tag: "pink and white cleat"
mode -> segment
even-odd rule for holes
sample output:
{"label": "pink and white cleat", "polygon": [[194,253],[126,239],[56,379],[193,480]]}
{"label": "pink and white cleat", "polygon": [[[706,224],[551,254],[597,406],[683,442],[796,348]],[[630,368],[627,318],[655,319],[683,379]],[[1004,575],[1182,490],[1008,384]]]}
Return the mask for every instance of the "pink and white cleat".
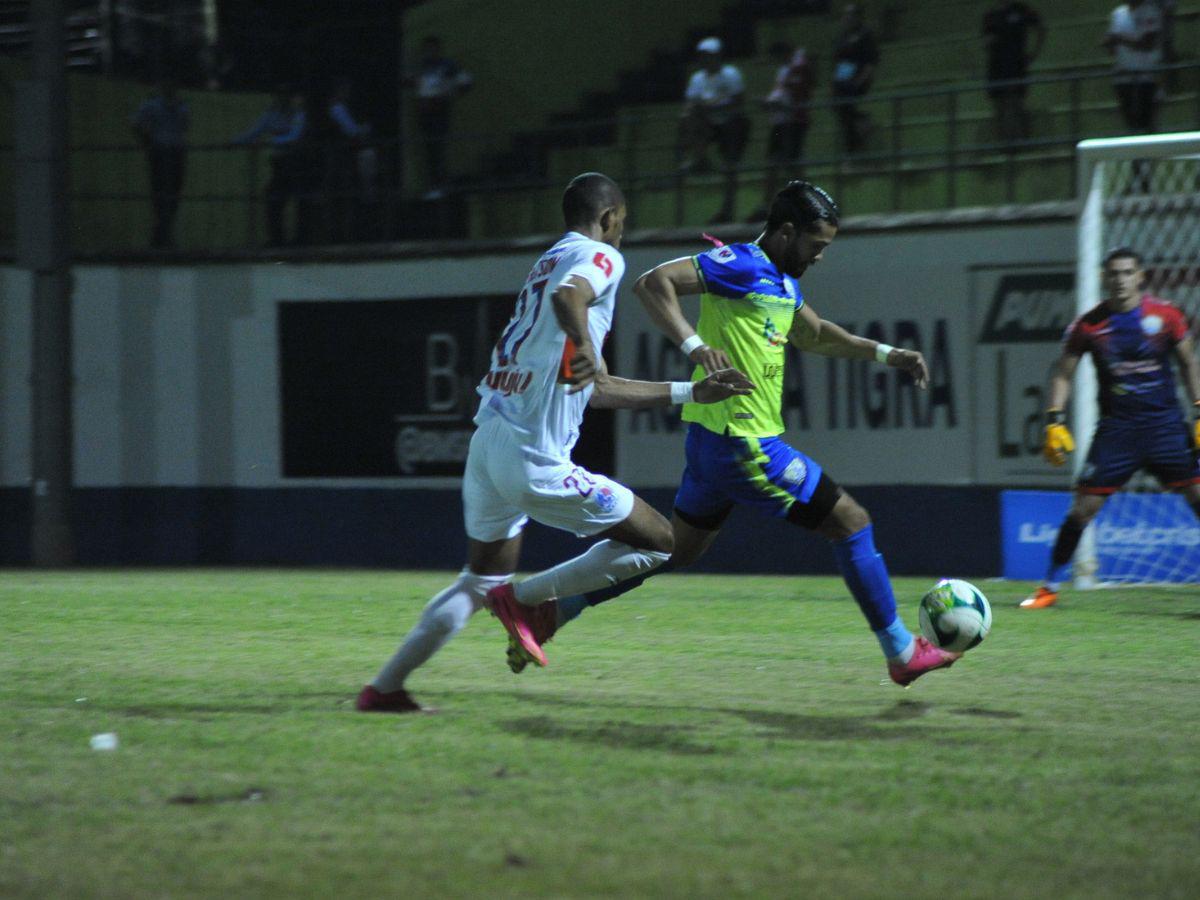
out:
{"label": "pink and white cleat", "polygon": [[906,687],[918,678],[931,671],[951,666],[954,662],[961,658],[962,654],[941,649],[922,636],[916,636],[913,656],[906,663],[888,662],[888,672],[891,680],[897,684]]}
{"label": "pink and white cleat", "polygon": [[493,588],[487,592],[485,604],[500,621],[509,634],[532,659],[538,665],[543,667],[547,665],[547,659],[532,630],[533,609],[525,606],[516,600],[513,584],[507,583]]}

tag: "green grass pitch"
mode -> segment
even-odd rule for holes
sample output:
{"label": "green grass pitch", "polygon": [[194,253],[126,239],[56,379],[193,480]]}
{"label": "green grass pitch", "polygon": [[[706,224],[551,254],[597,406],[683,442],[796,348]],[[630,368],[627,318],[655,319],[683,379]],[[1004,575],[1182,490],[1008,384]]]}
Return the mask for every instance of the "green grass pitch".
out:
{"label": "green grass pitch", "polygon": [[[1196,587],[1067,593],[1058,608],[1035,612],[1014,609],[1029,585],[979,582],[996,612],[992,635],[950,671],[931,674],[906,691],[887,683],[876,644],[838,579],[669,575],[584,616],[548,645],[550,668],[513,677],[505,667],[503,629],[483,614],[409,683],[415,695],[442,710],[431,716],[361,715],[351,702],[449,574],[423,572],[161,570],[0,574],[0,897],[935,897],[1194,897],[1200,880],[1200,592]],[[915,627],[916,601],[934,578],[896,580],[903,616]],[[90,735],[116,732],[114,752],[90,750]]]}

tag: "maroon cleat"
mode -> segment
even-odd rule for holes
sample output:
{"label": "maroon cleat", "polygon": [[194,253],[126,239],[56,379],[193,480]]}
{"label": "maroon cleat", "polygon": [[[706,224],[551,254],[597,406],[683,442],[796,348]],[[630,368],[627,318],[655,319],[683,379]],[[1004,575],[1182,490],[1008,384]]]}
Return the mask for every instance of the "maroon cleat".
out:
{"label": "maroon cleat", "polygon": [[368,684],[361,691],[356,700],[356,709],[361,712],[388,712],[393,713],[434,712],[434,708],[421,706],[405,689],[385,693],[381,692],[372,685]]}
{"label": "maroon cleat", "polygon": [[531,622],[534,616],[534,608],[526,606],[517,601],[512,583],[506,583],[490,589],[486,595],[485,604],[500,621],[508,633],[537,665],[545,667],[547,663],[546,657],[532,631]]}
{"label": "maroon cleat", "polygon": [[[558,600],[553,600],[528,608],[528,623],[534,639],[539,645],[543,645],[552,639],[558,628]],[[514,674],[520,674],[533,658],[514,637],[510,635],[506,656],[507,665]]]}
{"label": "maroon cleat", "polygon": [[931,671],[949,666],[961,658],[962,654],[941,649],[922,636],[917,636],[913,654],[908,663],[888,662],[888,672],[891,680],[897,684],[906,687],[918,678]]}

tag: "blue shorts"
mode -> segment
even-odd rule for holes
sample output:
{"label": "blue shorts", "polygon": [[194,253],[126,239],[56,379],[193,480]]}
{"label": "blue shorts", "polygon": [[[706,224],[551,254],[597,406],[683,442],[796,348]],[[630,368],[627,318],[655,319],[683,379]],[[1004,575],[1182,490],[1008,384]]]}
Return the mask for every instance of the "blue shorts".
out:
{"label": "blue shorts", "polygon": [[686,440],[686,467],[675,501],[676,509],[701,527],[716,528],[735,503],[751,506],[773,516],[787,517],[795,504],[809,504],[823,476],[821,465],[777,437],[749,438],[717,434],[694,422],[689,427]]}
{"label": "blue shorts", "polygon": [[1200,482],[1200,473],[1190,427],[1179,417],[1164,422],[1132,424],[1114,419],[1102,419],[1095,432],[1084,468],[1076,486],[1081,493],[1110,494],[1120,489],[1137,470],[1144,468],[1156,477],[1165,488],[1177,488]]}

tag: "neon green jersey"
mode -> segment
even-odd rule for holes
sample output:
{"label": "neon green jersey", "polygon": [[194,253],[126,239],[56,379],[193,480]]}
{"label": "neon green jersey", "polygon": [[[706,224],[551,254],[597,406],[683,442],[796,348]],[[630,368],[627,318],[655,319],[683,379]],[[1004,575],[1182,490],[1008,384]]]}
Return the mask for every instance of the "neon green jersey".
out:
{"label": "neon green jersey", "polygon": [[[737,396],[715,404],[684,404],[682,420],[696,423],[716,433],[747,437],[775,436],[783,432],[782,407],[783,374],[787,336],[796,312],[804,303],[797,280],[781,272],[756,243],[725,245],[692,258],[704,289],[697,331],[706,344],[727,354],[733,366],[747,375],[757,386],[749,396]],[[697,366],[692,380],[704,378],[704,370]]]}

